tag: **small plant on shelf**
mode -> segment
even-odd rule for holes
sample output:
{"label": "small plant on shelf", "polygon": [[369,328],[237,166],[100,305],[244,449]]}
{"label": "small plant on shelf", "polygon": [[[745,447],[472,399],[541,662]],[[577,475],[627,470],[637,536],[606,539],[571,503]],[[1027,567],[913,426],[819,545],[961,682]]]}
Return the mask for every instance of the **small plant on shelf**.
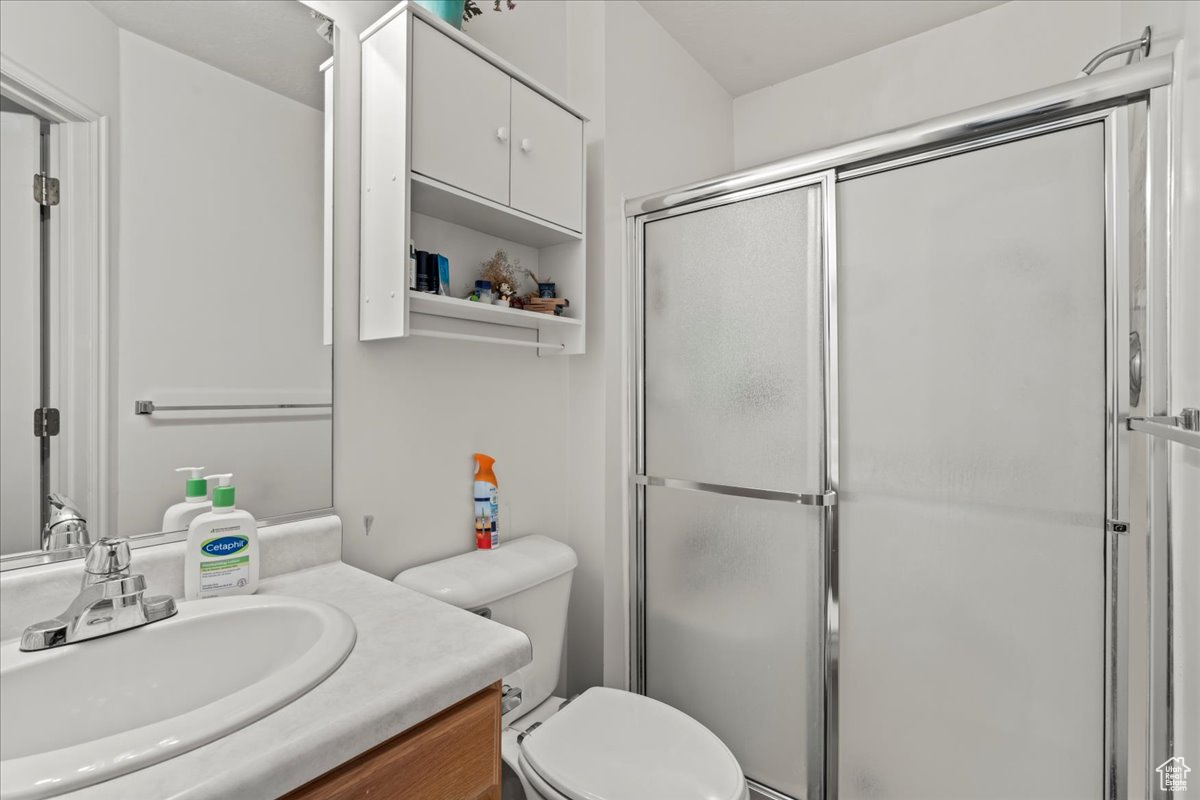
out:
{"label": "small plant on shelf", "polygon": [[482,263],[481,279],[491,282],[503,304],[509,304],[517,293],[522,273],[526,271],[521,266],[519,258],[510,259],[505,249],[498,248],[492,257]]}
{"label": "small plant on shelf", "polygon": [[[474,17],[483,15],[483,11],[475,0],[466,0],[463,7],[463,23],[468,22]],[[503,4],[505,8],[510,11],[515,10],[517,4],[512,0],[506,0]],[[502,4],[501,0],[494,0],[493,5],[493,10],[498,12],[502,10]]]}

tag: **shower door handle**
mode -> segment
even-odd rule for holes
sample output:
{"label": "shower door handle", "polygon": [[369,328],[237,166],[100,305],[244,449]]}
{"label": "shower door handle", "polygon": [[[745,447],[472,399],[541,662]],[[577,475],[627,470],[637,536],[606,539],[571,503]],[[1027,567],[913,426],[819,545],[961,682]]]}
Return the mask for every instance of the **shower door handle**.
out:
{"label": "shower door handle", "polygon": [[679,479],[640,475],[635,475],[634,482],[639,485],[660,487],[726,495],[730,496],[783,502],[816,507],[837,506],[837,492],[830,490],[819,493],[799,493],[708,483]]}

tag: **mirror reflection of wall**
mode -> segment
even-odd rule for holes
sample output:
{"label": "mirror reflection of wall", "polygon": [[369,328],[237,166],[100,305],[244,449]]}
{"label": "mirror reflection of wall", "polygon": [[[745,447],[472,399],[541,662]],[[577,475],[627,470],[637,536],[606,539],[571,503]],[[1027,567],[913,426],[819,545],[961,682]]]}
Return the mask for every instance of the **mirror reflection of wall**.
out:
{"label": "mirror reflection of wall", "polygon": [[[185,466],[205,467],[204,474],[233,472],[239,503],[260,519],[329,506],[332,502],[332,349],[328,334],[329,289],[325,259],[325,82],[320,69],[333,52],[307,7],[298,2],[221,2],[109,0],[55,2],[5,0],[1,12],[3,158],[0,340],[3,344],[1,555],[39,549],[52,510],[46,496],[61,494],[85,521],[90,538],[160,531],[167,507],[184,499]],[[58,205],[37,204],[29,188],[37,171],[61,180]],[[58,411],[57,436],[34,436],[35,409]],[[138,401],[151,401],[154,413],[134,413]]]}

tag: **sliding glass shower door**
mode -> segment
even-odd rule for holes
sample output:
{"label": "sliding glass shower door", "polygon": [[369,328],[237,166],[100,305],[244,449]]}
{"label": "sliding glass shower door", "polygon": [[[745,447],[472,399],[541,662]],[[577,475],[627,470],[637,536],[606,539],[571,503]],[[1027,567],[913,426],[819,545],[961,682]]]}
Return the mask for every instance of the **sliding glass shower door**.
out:
{"label": "sliding glass shower door", "polygon": [[840,440],[840,800],[1104,797],[1106,541],[1106,283],[1105,126],[1098,122],[843,181],[838,185]]}
{"label": "sliding glass shower door", "polygon": [[683,710],[707,726],[729,746],[751,780],[795,798],[820,798],[823,792],[827,487],[824,337],[826,319],[824,236],[829,180],[820,176],[693,208],[681,208],[644,218],[640,233],[643,260],[638,307],[641,321],[638,499],[641,513],[642,687],[647,694]]}

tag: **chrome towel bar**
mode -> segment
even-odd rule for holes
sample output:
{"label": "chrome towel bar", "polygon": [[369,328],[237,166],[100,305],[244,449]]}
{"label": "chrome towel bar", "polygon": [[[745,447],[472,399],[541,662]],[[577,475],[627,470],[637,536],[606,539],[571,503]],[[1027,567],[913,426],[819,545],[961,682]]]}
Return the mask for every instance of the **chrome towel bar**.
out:
{"label": "chrome towel bar", "polygon": [[566,346],[560,343],[547,343],[495,337],[420,329],[413,329],[409,333],[414,336],[492,344],[508,345],[544,349],[551,349],[564,350]]}
{"label": "chrome towel bar", "polygon": [[1200,449],[1200,408],[1184,408],[1179,416],[1131,417],[1127,419],[1127,429],[1164,438],[1191,447]]}
{"label": "chrome towel bar", "polygon": [[136,400],[135,405],[134,415],[151,415],[157,412],[168,411],[200,411],[281,409],[332,408],[332,403],[292,403],[270,404],[233,404],[211,405],[174,405],[170,406],[158,405],[149,400]]}

